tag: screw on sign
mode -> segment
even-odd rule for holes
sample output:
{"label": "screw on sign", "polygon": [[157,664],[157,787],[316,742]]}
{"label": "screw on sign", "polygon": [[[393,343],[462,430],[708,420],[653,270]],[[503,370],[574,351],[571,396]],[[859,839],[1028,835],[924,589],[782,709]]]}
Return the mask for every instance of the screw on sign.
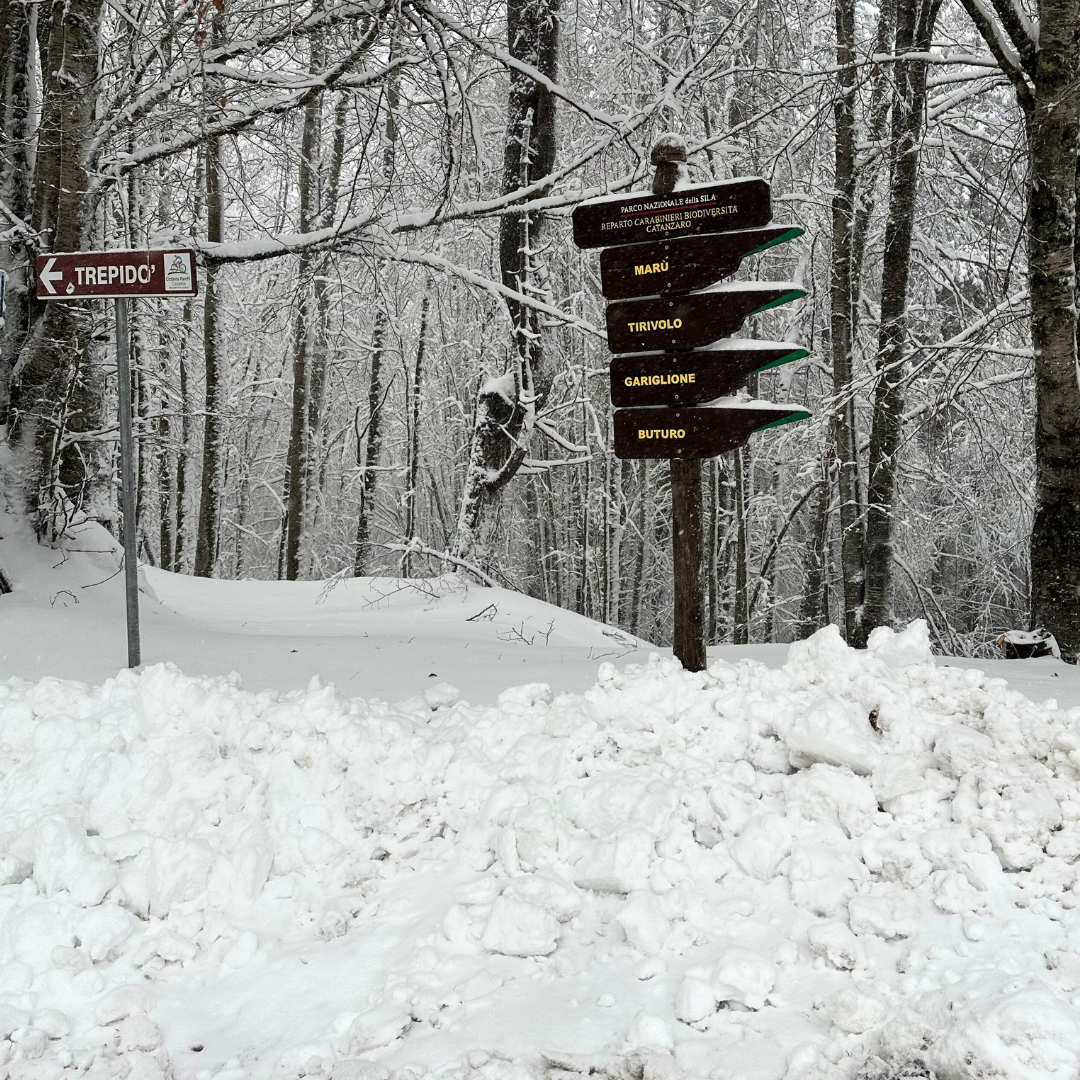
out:
{"label": "screw on sign", "polygon": [[127,628],[128,667],[137,667],[141,661],[138,596],[135,512],[134,451],[131,417],[131,388],[129,338],[129,302],[136,297],[189,297],[197,294],[195,252],[189,248],[92,252],[51,253],[36,258],[36,297],[44,301],[74,301],[110,298],[114,300],[116,335],[118,404],[121,453],[122,511]]}
{"label": "screw on sign", "polygon": [[749,316],[806,295],[795,282],[723,282],[747,257],[802,234],[798,226],[772,223],[770,186],[758,177],[694,186],[685,185],[686,146],[681,136],[666,133],[654,144],[651,159],[656,169],[652,193],[600,197],[580,204],[573,212],[574,240],[582,248],[601,247],[601,280],[607,306],[608,344],[616,354],[610,370],[617,458],[658,458],[671,460],[675,589],[675,654],[688,670],[702,670],[706,663],[702,585],[701,459],[735,451],[755,432],[809,417],[802,407],[728,398],[753,374],[797,360],[808,353],[795,343],[732,339]]}

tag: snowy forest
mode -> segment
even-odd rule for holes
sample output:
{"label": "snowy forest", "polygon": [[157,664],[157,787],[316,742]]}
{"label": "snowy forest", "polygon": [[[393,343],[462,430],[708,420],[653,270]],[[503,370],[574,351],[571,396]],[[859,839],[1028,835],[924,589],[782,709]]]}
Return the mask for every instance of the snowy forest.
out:
{"label": "snowy forest", "polygon": [[207,578],[316,579],[357,575],[425,576],[452,570],[529,594],[664,645],[672,640],[669,463],[615,458],[597,255],[573,246],[569,214],[584,198],[650,188],[649,148],[663,131],[686,138],[690,182],[758,175],[771,184],[775,219],[802,225],[803,236],[745,262],[741,276],[802,281],[806,298],[752,319],[744,334],[802,343],[806,358],[751,381],[750,396],[799,404],[813,415],[704,464],[707,631],[710,642],[791,642],[831,622],[855,645],[875,626],[925,618],[936,650],[985,657],[1001,631],[1046,626],[1070,660],[1080,651],[1080,434],[1076,302],[1080,7],[1076,0],[799,0],[511,0],[491,4],[467,0],[0,0],[3,131],[0,153],[0,265],[8,280],[0,353],[0,415],[9,471],[43,544],[88,517],[120,532],[113,305],[101,301],[43,304],[34,299],[34,259],[42,253],[185,245],[200,253],[196,299],[140,299],[132,309],[139,557],[149,565]]}

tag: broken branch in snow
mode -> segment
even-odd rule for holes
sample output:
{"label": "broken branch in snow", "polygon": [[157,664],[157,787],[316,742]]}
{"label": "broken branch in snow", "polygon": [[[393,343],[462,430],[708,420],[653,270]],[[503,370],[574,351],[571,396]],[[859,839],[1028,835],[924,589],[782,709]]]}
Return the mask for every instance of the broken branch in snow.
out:
{"label": "broken branch in snow", "polygon": [[478,578],[484,584],[493,588],[502,588],[497,582],[483,571],[470,562],[452,554],[447,550],[439,551],[424,545],[414,538],[407,543],[387,543],[379,545],[387,550],[401,552],[407,554],[422,554],[461,567]]}

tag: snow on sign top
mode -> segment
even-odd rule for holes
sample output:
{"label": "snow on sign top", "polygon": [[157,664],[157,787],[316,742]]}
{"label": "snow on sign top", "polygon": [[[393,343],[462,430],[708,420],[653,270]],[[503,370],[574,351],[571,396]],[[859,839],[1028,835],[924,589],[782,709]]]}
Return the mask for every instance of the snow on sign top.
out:
{"label": "snow on sign top", "polygon": [[193,296],[197,291],[195,252],[189,249],[163,249],[159,250],[122,250],[52,254],[38,256],[36,264],[36,295],[39,300],[59,300],[143,296]]}
{"label": "snow on sign top", "polygon": [[572,212],[574,240],[580,248],[603,247],[765,226],[771,219],[770,186],[761,178],[740,178],[723,182],[690,186],[665,195],[638,193],[616,198],[604,197],[580,203]]}

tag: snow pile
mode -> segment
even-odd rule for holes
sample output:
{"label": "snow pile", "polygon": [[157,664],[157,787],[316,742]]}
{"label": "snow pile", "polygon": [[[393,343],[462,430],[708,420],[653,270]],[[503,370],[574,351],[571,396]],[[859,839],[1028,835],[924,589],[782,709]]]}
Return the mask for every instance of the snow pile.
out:
{"label": "snow pile", "polygon": [[506,690],[495,707],[471,707],[445,684],[397,706],[346,699],[316,682],[302,694],[248,693],[233,679],[189,678],[167,665],[122,675],[97,689],[53,679],[0,685],[0,1061],[16,1078],[80,1072],[145,1080],[167,1077],[504,1080],[575,1077],[830,1080],[937,1075],[944,1080],[1073,1080],[1080,1063],[1080,925],[1073,892],[1080,849],[1080,711],[1036,705],[977,672],[934,666],[922,623],[900,634],[877,630],[866,653],[847,649],[832,628],[794,646],[780,671],[747,661],[692,675],[659,658],[621,672],[606,663],[589,693],[556,697],[541,683]]}

